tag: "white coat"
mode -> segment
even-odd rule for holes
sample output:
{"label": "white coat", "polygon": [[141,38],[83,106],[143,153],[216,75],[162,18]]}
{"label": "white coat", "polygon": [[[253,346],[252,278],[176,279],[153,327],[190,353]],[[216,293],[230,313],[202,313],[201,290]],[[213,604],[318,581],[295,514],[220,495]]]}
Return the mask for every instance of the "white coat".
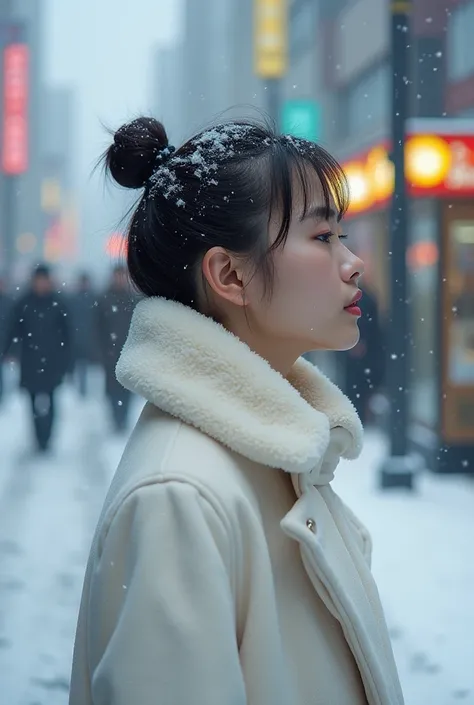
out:
{"label": "white coat", "polygon": [[340,457],[355,458],[362,448],[362,426],[352,406],[342,392],[305,360],[298,360],[287,379],[217,323],[177,303],[150,298],[137,305],[128,339],[117,367],[117,377],[124,386],[148,400],[111,485],[95,535],[86,574],[76,639],[69,705],[341,705],[401,705],[403,700],[382,607],[369,567],[371,545],[368,533],[333,491],[330,482]]}

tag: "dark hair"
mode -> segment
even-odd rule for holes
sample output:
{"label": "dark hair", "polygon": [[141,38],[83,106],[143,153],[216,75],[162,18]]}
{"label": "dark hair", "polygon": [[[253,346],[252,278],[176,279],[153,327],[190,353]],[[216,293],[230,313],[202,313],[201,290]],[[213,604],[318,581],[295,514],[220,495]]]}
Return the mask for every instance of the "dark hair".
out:
{"label": "dark hair", "polygon": [[[143,117],[121,127],[115,134],[113,143],[104,156],[106,168],[121,186],[145,189],[133,213],[128,231],[127,262],[131,280],[145,296],[159,296],[174,300],[197,309],[199,270],[205,251],[216,245],[251,259],[263,275],[265,284],[271,286],[273,279],[272,252],[286,242],[294,205],[294,176],[298,179],[298,195],[302,194],[303,216],[310,205],[311,177],[315,174],[319,179],[328,215],[333,199],[340,219],[347,210],[349,199],[346,177],[338,162],[319,145],[303,139],[277,134],[267,125],[245,120],[220,123],[199,133],[175,151],[169,144],[164,126],[154,118]],[[276,212],[280,220],[279,234],[271,245],[268,240],[268,222]]]}

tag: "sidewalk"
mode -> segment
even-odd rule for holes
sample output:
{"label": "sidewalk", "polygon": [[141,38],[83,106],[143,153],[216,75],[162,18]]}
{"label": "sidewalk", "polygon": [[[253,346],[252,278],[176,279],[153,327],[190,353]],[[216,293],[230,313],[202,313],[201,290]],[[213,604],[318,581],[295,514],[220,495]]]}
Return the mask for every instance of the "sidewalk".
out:
{"label": "sidewalk", "polygon": [[[28,453],[29,431],[25,400],[15,394],[0,411],[0,595],[0,692],[8,694],[8,705],[65,704],[73,639],[84,569],[92,533],[108,485],[127,439],[111,436],[106,423],[107,412],[100,401],[81,402],[71,389],[61,391],[57,442],[52,458],[37,460]],[[382,435],[368,434],[362,458],[353,462],[341,462],[333,486],[371,530],[374,542],[373,570],[384,602],[407,705],[474,705],[474,482],[465,479],[425,474],[419,481],[417,493],[392,491],[381,494],[377,489],[377,469],[388,448]],[[134,400],[132,421],[138,416],[142,402]]]}
{"label": "sidewalk", "polygon": [[407,705],[474,705],[474,482],[468,479],[427,474],[420,477],[416,492],[398,491],[380,492],[377,488],[377,470],[387,450],[386,442],[382,435],[368,433],[366,439],[365,449],[361,458],[352,462],[343,461],[339,466],[333,486],[371,531],[374,543],[373,571],[377,581],[386,612]]}
{"label": "sidewalk", "polygon": [[110,479],[100,458],[103,437],[107,431],[104,410],[96,400],[86,401],[80,400],[74,390],[65,386],[58,395],[58,424],[52,451],[42,458],[34,454],[27,400],[19,393],[11,394],[0,410],[0,443],[2,450],[0,471],[0,702],[10,705],[63,705],[67,702],[73,643],[84,572],[92,534]]}

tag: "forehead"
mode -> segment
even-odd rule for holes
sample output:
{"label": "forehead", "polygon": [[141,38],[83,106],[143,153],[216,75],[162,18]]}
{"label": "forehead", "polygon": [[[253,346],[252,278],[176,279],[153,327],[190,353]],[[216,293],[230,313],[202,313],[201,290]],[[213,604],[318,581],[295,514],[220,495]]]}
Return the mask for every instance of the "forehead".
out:
{"label": "forehead", "polygon": [[332,192],[331,185],[326,183],[326,188],[324,188],[318,175],[314,170],[309,167],[302,172],[299,170],[293,170],[292,177],[292,197],[293,219],[301,221],[310,218],[321,220],[333,219],[335,218],[340,219],[340,209]]}

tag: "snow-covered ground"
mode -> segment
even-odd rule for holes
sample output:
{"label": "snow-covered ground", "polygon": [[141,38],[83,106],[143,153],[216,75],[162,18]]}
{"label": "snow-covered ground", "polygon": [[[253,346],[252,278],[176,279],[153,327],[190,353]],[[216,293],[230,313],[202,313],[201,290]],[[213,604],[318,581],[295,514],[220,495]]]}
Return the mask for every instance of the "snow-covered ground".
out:
{"label": "snow-covered ground", "polygon": [[371,530],[374,542],[373,569],[385,608],[407,705],[474,705],[474,480],[429,474],[420,475],[416,492],[392,490],[381,493],[377,488],[378,469],[387,451],[386,441],[380,434],[368,433],[362,457],[354,462],[341,462],[333,486]]}
{"label": "snow-covered ground", "polygon": [[[11,395],[0,409],[0,703],[7,705],[65,705],[76,620],[84,570],[92,534],[104,496],[126,440],[111,435],[98,384],[93,399],[81,401],[72,389],[64,389],[59,398],[60,414],[55,448],[51,455],[38,460],[29,450],[30,429],[24,401],[18,394]],[[376,489],[377,468],[386,451],[385,440],[377,434],[368,434],[365,452],[359,461],[340,464],[334,486],[371,529],[375,544],[374,569],[386,609],[406,698],[407,705],[474,705],[474,551],[474,481],[426,475],[421,478],[416,493],[392,491],[382,494]],[[135,418],[141,406],[138,401],[133,409]]]}
{"label": "snow-covered ground", "polygon": [[65,389],[58,397],[58,433],[51,453],[41,458],[33,455],[27,402],[17,394],[10,396],[0,408],[0,705],[66,705],[74,635],[84,572],[93,530],[114,469],[110,461],[119,455],[125,441],[110,434],[104,406],[98,392],[92,400],[82,401],[72,389]]}

